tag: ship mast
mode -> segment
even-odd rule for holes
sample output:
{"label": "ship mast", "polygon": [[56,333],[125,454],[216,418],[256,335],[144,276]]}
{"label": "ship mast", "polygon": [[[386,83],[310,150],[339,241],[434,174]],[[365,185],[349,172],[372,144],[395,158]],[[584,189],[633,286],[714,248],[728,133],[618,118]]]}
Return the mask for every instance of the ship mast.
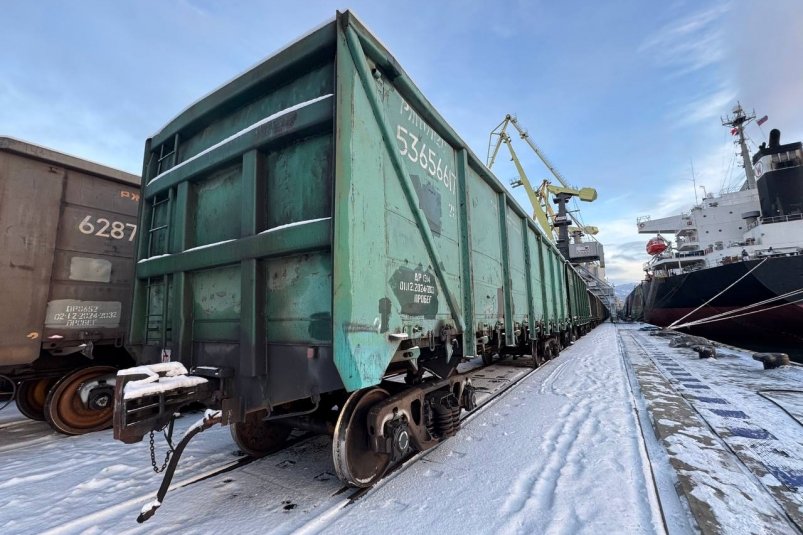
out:
{"label": "ship mast", "polygon": [[745,113],[739,102],[737,104],[733,111],[733,115],[722,119],[723,126],[730,127],[732,135],[738,135],[738,143],[739,145],[747,180],[747,189],[753,189],[757,188],[755,175],[746,143],[746,139],[744,133],[744,128],[747,123],[755,119],[755,112],[749,115]]}

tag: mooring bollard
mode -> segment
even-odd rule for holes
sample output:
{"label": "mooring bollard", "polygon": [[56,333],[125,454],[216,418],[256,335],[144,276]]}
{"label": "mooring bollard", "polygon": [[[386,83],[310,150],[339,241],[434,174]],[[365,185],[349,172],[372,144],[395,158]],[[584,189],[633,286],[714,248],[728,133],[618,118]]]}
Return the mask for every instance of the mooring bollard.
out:
{"label": "mooring bollard", "polygon": [[788,365],[790,364],[790,359],[788,355],[784,353],[753,353],[753,359],[762,362],[765,370],[777,368],[781,366]]}

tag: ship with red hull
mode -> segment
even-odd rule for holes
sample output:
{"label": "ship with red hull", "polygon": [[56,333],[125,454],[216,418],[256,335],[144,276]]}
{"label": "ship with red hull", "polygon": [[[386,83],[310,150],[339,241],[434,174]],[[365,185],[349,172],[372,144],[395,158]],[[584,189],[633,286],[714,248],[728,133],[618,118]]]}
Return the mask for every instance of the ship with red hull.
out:
{"label": "ship with red hull", "polygon": [[[763,143],[750,159],[743,128],[756,117],[748,114],[738,105],[724,123],[736,137],[745,166],[746,180],[740,190],[718,195],[708,194],[688,212],[660,219],[638,218],[637,223],[639,233],[656,234],[647,244],[647,252],[653,257],[645,265],[646,279],[626,298],[624,315],[663,327],[670,327],[723,342],[755,348],[772,348],[803,356],[803,143],[780,144],[780,131],[771,130],[769,144]],[[674,233],[674,242],[663,238]]]}

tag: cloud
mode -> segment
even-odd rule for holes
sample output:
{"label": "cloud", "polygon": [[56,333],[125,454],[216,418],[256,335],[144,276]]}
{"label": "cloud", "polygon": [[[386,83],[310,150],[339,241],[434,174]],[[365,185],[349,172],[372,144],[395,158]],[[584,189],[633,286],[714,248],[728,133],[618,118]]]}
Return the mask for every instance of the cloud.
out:
{"label": "cloud", "polygon": [[602,200],[602,204],[606,204],[621,205],[623,201],[628,200],[626,199],[630,198],[633,194],[629,192],[628,193],[624,193],[620,195],[616,195],[615,197],[610,197]]}
{"label": "cloud", "polygon": [[737,91],[731,86],[727,85],[723,85],[713,92],[705,93],[683,106],[679,112],[673,114],[677,119],[676,126],[683,127],[696,123],[705,122],[720,117],[723,110],[727,110],[737,99]]}
{"label": "cloud", "polygon": [[609,280],[616,283],[640,281],[644,275],[642,266],[649,258],[644,248],[649,235],[637,233],[636,220],[639,216],[649,215],[653,218],[660,218],[689,211],[695,203],[695,184],[697,188],[697,203],[703,198],[703,191],[718,194],[731,176],[725,171],[730,166],[732,175],[739,179],[734,182],[741,186],[744,176],[743,171],[735,166],[734,159],[736,148],[729,137],[720,143],[712,143],[703,156],[693,161],[695,183],[692,180],[691,161],[681,161],[674,168],[666,171],[666,182],[670,185],[656,191],[652,199],[640,198],[637,203],[622,204],[628,208],[620,210],[615,219],[599,221],[600,233],[597,238],[605,245],[606,269]]}
{"label": "cloud", "polygon": [[[771,2],[741,2],[738,10],[734,10],[727,19],[735,38],[727,40],[728,61],[734,73],[734,85],[738,88],[740,101],[748,109],[755,107],[759,116],[768,115],[771,121],[763,128],[781,128],[787,142],[797,141],[803,138],[803,108],[800,104],[800,97],[803,92],[803,72],[800,67],[800,59],[803,54],[803,14],[799,0],[775,0]],[[752,132],[759,134],[758,130],[754,128]]]}
{"label": "cloud", "polygon": [[640,45],[637,51],[644,55],[648,54],[670,83],[685,87],[689,96],[683,96],[676,102],[667,104],[667,121],[676,128],[684,128],[697,123],[702,123],[719,116],[738,96],[727,61],[728,55],[727,41],[729,37],[727,18],[732,9],[730,2],[722,2],[664,26]]}
{"label": "cloud", "polygon": [[720,62],[724,56],[723,38],[725,34],[720,24],[723,20],[723,16],[731,9],[729,3],[722,3],[711,8],[695,13],[688,17],[664,26],[655,34],[644,41],[637,50],[641,53],[648,53],[654,56],[657,61],[673,68],[673,75],[686,74]]}
{"label": "cloud", "polygon": [[639,242],[636,246],[634,241],[630,243],[634,244],[627,247],[619,245],[606,245],[605,249],[606,265],[606,276],[609,281],[615,284],[632,283],[640,281],[644,278],[643,263],[647,261],[648,257],[644,254],[644,242]]}

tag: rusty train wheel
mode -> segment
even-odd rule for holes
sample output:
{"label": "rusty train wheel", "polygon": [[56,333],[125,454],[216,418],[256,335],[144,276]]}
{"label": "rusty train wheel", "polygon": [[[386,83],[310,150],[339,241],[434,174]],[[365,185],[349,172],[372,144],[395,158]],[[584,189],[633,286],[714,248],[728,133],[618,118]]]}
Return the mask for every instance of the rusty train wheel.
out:
{"label": "rusty train wheel", "polygon": [[18,386],[15,400],[17,407],[21,414],[30,419],[41,421],[45,420],[44,412],[44,408],[49,390],[56,380],[56,378],[42,378],[23,381]]}
{"label": "rusty train wheel", "polygon": [[54,430],[70,435],[77,435],[106,429],[112,426],[113,402],[113,383],[111,384],[112,390],[106,395],[94,398],[87,403],[82,400],[79,394],[81,387],[87,383],[116,372],[116,368],[105,366],[94,366],[76,370],[64,376],[51,388],[45,404],[44,415],[47,421]]}
{"label": "rusty train wheel", "polygon": [[370,408],[376,404],[389,398],[389,394],[386,390],[379,388],[354,392],[348,399],[341,410],[336,424],[333,442],[333,457],[336,473],[341,480],[350,485],[357,487],[369,487],[382,477],[390,464],[390,454],[374,452],[371,446],[369,430],[367,428],[367,418]]}
{"label": "rusty train wheel", "polygon": [[258,458],[274,452],[281,448],[291,432],[290,427],[270,422],[262,421],[266,411],[259,411],[247,414],[245,422],[238,422],[230,426],[231,435],[240,450],[250,456]]}

